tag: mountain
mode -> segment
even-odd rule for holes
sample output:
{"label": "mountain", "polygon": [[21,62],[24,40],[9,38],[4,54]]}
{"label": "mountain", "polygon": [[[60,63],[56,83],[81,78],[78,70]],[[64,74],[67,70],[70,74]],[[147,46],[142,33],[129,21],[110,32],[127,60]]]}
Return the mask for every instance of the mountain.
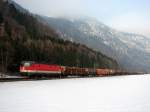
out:
{"label": "mountain", "polygon": [[101,51],[104,54],[113,58],[114,59],[116,59],[119,64],[119,66],[125,69],[135,71],[145,71],[150,72],[150,65],[149,67],[150,61],[150,38],[140,35],[129,33],[121,32],[113,29],[93,18],[86,17],[78,18],[71,18],[63,17],[57,18],[45,17],[41,17],[37,16],[38,20],[49,26],[57,31],[61,38],[72,41],[73,42],[77,42],[85,45],[97,51]]}
{"label": "mountain", "polygon": [[9,0],[0,0],[0,71],[4,71],[7,70],[16,72],[21,61],[25,61],[28,60],[33,61],[44,62],[52,64],[57,64],[67,66],[91,67],[110,68],[118,68],[118,65],[116,61],[106,56],[99,52],[97,52],[91,49],[84,45],[73,42],[66,40],[60,39],[60,37],[55,30],[44,24],[40,22],[36,19],[34,14],[32,14],[28,11],[27,11],[16,3]]}

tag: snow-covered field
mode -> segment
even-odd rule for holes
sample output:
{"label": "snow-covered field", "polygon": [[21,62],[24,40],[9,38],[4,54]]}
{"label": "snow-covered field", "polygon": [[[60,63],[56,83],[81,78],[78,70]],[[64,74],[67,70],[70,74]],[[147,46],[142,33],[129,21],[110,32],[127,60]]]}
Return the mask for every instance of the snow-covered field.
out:
{"label": "snow-covered field", "polygon": [[150,75],[142,75],[140,76],[121,76],[115,77],[93,78],[70,79],[54,80],[36,81],[8,82],[0,82],[0,112],[150,112]]}

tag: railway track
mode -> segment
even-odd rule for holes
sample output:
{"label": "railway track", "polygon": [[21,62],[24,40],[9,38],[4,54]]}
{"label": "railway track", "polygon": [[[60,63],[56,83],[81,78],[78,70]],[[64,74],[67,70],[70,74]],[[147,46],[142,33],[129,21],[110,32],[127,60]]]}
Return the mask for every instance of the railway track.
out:
{"label": "railway track", "polygon": [[[87,77],[89,76],[85,77],[79,77],[75,76],[63,77],[48,77],[40,78],[42,77],[38,78],[32,78],[24,77],[20,77],[12,78],[14,77],[10,78],[12,77],[8,78],[0,78],[0,82],[7,82],[20,81],[32,81],[45,80],[53,80],[64,79],[68,79],[81,78],[89,78],[102,77],[108,77],[121,76],[125,76],[128,74],[126,74],[124,75],[117,75],[103,76],[93,76]],[[144,74],[133,74],[132,75],[142,75]],[[131,75],[131,74],[129,74],[127,75],[130,75]]]}

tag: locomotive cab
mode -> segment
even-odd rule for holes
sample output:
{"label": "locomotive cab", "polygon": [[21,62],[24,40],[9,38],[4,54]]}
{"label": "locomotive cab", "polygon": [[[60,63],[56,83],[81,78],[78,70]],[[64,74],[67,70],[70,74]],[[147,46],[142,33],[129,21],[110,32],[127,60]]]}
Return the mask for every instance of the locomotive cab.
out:
{"label": "locomotive cab", "polygon": [[20,68],[20,72],[23,73],[24,73],[28,72],[28,68],[35,62],[32,61],[25,61],[21,62]]}

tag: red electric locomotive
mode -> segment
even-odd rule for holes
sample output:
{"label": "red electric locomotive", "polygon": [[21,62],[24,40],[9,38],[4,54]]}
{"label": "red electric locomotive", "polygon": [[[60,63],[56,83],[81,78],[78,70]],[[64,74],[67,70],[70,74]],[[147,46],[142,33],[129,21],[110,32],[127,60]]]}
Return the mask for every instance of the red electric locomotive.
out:
{"label": "red electric locomotive", "polygon": [[22,63],[20,67],[20,72],[23,74],[31,76],[36,76],[34,75],[39,76],[60,76],[61,74],[61,68],[62,70],[61,66],[55,65],[51,65],[42,63],[38,63],[31,61],[26,61],[22,62]]}

